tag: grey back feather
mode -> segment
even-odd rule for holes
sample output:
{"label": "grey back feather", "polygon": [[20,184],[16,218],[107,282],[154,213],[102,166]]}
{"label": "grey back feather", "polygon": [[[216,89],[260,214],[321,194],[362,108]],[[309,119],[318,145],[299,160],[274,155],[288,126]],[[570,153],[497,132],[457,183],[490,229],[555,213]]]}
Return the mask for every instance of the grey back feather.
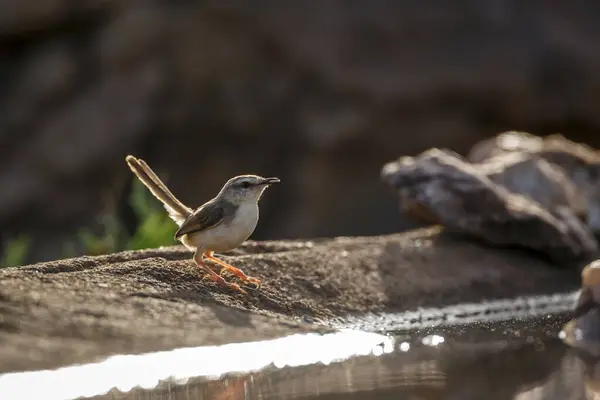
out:
{"label": "grey back feather", "polygon": [[237,207],[234,205],[222,199],[216,198],[211,200],[193,212],[181,225],[175,234],[175,239],[179,239],[181,236],[192,233],[203,231],[210,228],[215,227],[233,217]]}

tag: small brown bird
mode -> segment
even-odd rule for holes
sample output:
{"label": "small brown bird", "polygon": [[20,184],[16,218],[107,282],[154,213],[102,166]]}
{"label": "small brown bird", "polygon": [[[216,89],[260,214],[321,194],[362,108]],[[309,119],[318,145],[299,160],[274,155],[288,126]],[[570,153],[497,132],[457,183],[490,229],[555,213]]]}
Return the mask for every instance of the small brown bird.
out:
{"label": "small brown bird", "polygon": [[194,251],[194,260],[196,264],[208,273],[206,277],[240,292],[247,294],[239,285],[225,281],[222,277],[204,264],[203,257],[213,261],[227,270],[239,278],[242,282],[255,284],[258,289],[261,280],[248,276],[241,270],[214,257],[214,252],[222,252],[234,249],[250,237],[256,227],[259,217],[258,203],[264,191],[269,185],[281,182],[277,177],[265,178],[255,175],[242,175],[234,177],[227,181],[216,197],[194,210],[180,202],[144,161],[128,155],[126,161],[131,170],[156,198],[162,202],[170,217],[179,227],[174,237],[189,249]]}

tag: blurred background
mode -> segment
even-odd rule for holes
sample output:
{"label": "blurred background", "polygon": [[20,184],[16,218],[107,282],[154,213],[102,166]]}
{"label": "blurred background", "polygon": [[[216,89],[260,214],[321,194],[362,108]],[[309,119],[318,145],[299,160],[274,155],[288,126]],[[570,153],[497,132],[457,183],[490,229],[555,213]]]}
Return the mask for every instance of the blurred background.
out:
{"label": "blurred background", "polygon": [[135,182],[123,159],[128,153],[145,159],[183,202],[195,207],[214,196],[227,179],[242,172],[281,177],[283,183],[269,190],[261,202],[261,219],[252,239],[304,238],[340,235],[371,235],[393,232],[412,227],[398,212],[394,194],[378,179],[382,164],[402,155],[414,155],[431,147],[448,147],[464,155],[477,141],[507,130],[523,130],[539,135],[561,133],[571,139],[600,146],[600,2],[492,0],[482,1],[399,1],[393,0],[308,2],[279,0],[228,1],[36,0],[1,0],[0,7],[0,239],[4,266],[73,256],[171,244],[175,227],[155,200]]}

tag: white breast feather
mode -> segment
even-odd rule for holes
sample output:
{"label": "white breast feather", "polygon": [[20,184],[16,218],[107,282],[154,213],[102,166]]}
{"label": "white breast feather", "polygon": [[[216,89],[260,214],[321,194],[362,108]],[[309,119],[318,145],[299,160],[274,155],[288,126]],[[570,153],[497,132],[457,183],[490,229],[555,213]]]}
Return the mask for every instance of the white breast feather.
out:
{"label": "white breast feather", "polygon": [[217,252],[221,252],[230,250],[238,246],[250,237],[257,225],[259,215],[258,204],[243,204],[237,210],[235,217],[228,222],[224,222],[213,228],[200,232],[184,236],[182,243],[192,250],[198,247]]}

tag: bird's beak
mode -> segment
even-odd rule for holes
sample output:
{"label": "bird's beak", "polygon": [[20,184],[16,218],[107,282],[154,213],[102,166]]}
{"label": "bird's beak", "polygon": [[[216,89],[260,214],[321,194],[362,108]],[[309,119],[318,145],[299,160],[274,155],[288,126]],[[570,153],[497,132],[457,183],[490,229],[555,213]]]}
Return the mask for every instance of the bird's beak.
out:
{"label": "bird's beak", "polygon": [[271,177],[269,178],[265,178],[261,184],[265,185],[269,185],[277,183],[280,183],[280,179],[275,177]]}

